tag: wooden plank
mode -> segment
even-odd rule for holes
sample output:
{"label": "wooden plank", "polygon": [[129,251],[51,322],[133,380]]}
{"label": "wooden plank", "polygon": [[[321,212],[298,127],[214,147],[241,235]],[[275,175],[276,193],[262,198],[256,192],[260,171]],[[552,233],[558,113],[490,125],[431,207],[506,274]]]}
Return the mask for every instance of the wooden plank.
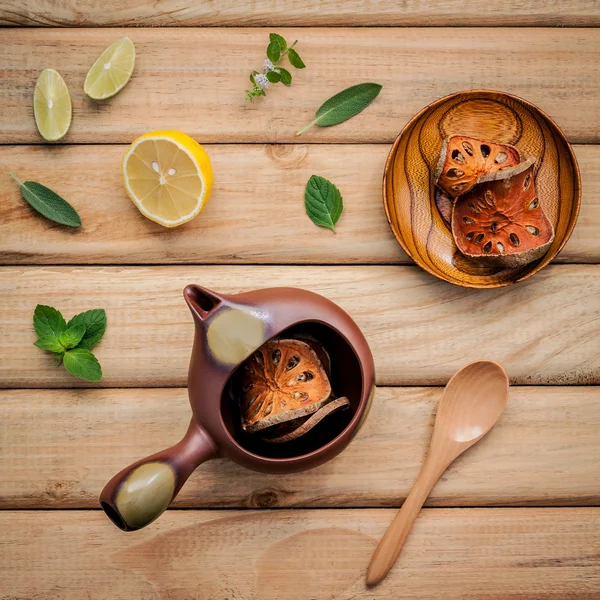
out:
{"label": "wooden plank", "polygon": [[[0,392],[0,508],[98,508],[98,494],[109,478],[129,463],[175,443],[185,430],[190,414],[186,389],[62,390],[13,390]],[[429,506],[541,505],[594,505],[600,500],[600,414],[597,406],[599,387],[514,387],[501,421],[483,442],[458,459],[435,488],[428,501]],[[274,476],[248,471],[224,459],[206,463],[189,479],[174,504],[178,507],[366,507],[396,506],[405,499],[422,463],[430,439],[435,411],[441,394],[441,388],[378,388],[369,417],[351,445],[335,461],[307,472]]]}
{"label": "wooden plank", "polygon": [[99,511],[1,512],[0,519],[3,538],[0,547],[0,586],[6,598],[36,598],[138,600],[153,598],[268,600],[379,598],[445,598],[465,600],[548,599],[591,600],[600,587],[600,508],[524,509],[425,509],[418,519],[395,568],[381,585],[366,589],[364,581],[366,568],[377,542],[393,517],[394,510],[204,511],[170,511],[148,528],[130,535],[117,531]]}
{"label": "wooden plank", "polygon": [[[143,217],[129,200],[122,184],[120,165],[125,146],[0,146],[0,264],[57,264],[232,263],[352,264],[411,263],[392,236],[383,209],[381,195],[381,176],[389,147],[384,145],[208,145],[215,174],[215,182],[211,200],[201,216],[183,227],[168,231]],[[583,197],[578,226],[557,262],[600,262],[600,146],[575,146],[582,174]],[[21,197],[18,188],[8,174],[8,169],[15,169],[21,178],[41,181],[68,199],[82,216],[84,228],[76,233],[37,217]],[[343,193],[345,210],[335,235],[314,226],[306,216],[303,199],[306,182],[313,173],[321,174],[337,184]],[[275,201],[272,194],[265,192],[265,185],[284,194]]]}
{"label": "wooden plank", "polygon": [[477,0],[434,0],[425,3],[419,0],[406,0],[400,3],[389,0],[337,0],[324,3],[312,0],[299,4],[290,0],[264,0],[259,3],[243,3],[233,0],[221,0],[217,7],[209,1],[164,0],[158,3],[147,0],[130,3],[109,0],[100,5],[92,0],[79,1],[76,7],[68,3],[57,3],[50,0],[6,0],[0,8],[0,26],[54,27],[58,26],[81,27],[148,26],[316,26],[466,26],[600,26],[600,13],[594,0],[564,0],[558,3],[552,0],[529,2],[521,0],[507,0],[500,4],[483,4]]}
{"label": "wooden plank", "polygon": [[[64,142],[129,142],[140,133],[163,127],[185,130],[203,142],[391,142],[408,119],[427,104],[441,96],[464,89],[476,88],[501,89],[524,97],[548,112],[564,129],[572,142],[599,143],[600,123],[589,115],[600,114],[600,29],[439,28],[361,29],[280,29],[288,39],[300,39],[298,46],[308,69],[295,73],[291,87],[281,85],[270,90],[267,98],[248,104],[243,97],[250,70],[261,66],[270,29],[165,29],[77,29],[5,29],[0,32],[0,97],[2,101],[0,143],[40,143],[32,115],[32,93],[39,70],[51,66],[62,72],[73,98],[73,124]],[[91,64],[105,46],[122,35],[130,35],[137,47],[136,71],[130,84],[115,98],[102,104],[91,101],[83,94],[83,80]],[[312,120],[315,110],[326,98],[352,84],[371,80],[383,84],[383,93],[361,116],[329,129],[315,127],[298,139],[293,133]]]}
{"label": "wooden plank", "polygon": [[194,282],[225,293],[271,286],[297,286],[321,293],[348,311],[365,333],[374,354],[379,385],[417,385],[444,384],[455,371],[469,361],[487,358],[504,364],[514,384],[600,384],[599,333],[600,265],[554,265],[510,289],[470,290],[448,285],[412,266],[333,267],[189,266],[118,268],[114,267],[3,267],[0,271],[0,295],[3,307],[0,329],[0,387],[65,387],[89,385],[52,366],[53,358],[32,345],[35,338],[31,322],[36,303],[45,303],[61,309],[67,316],[92,307],[105,307],[109,321],[108,332],[96,351],[105,373],[102,387],[165,387],[185,385],[193,335],[192,319],[181,295],[184,285]]}

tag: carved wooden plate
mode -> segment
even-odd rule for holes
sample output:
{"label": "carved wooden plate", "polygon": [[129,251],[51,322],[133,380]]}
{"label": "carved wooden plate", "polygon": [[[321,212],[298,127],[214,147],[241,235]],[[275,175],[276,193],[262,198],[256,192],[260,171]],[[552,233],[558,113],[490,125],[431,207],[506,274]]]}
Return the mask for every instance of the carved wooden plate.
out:
{"label": "carved wooden plate", "polygon": [[[525,100],[502,92],[477,90],[461,92],[442,98],[427,106],[408,123],[396,140],[386,162],[383,185],[383,196],[386,215],[396,239],[411,258],[424,269],[439,278],[462,287],[481,288],[501,287],[524,280],[546,266],[564,246],[571,234],[579,213],[581,190],[579,169],[573,151],[559,127],[542,111]],[[465,257],[456,249],[448,223],[448,210],[437,206],[433,175],[445,137],[459,134],[498,143],[516,146],[523,156],[535,156],[535,183],[541,205],[554,226],[556,237],[544,256],[533,262],[516,268],[488,267]]]}

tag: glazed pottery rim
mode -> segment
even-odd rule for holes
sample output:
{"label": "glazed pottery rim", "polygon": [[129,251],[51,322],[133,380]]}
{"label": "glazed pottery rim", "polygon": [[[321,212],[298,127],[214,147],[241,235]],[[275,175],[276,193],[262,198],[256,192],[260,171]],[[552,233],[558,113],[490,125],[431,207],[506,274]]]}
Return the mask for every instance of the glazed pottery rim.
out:
{"label": "glazed pottery rim", "polygon": [[[336,436],[324,444],[309,452],[287,457],[279,458],[264,456],[251,451],[241,444],[231,433],[225,422],[222,409],[219,409],[219,417],[221,425],[230,442],[239,451],[265,464],[279,464],[302,462],[322,453],[326,454],[328,449],[342,441],[348,436],[348,444],[358,431],[368,410],[372,395],[372,388],[375,387],[374,372],[373,368],[373,380],[368,387],[368,393],[364,394],[366,382],[365,369],[362,361],[352,345],[344,334],[329,323],[319,319],[305,319],[294,323],[293,327],[305,323],[318,323],[336,332],[344,341],[353,353],[360,368],[361,376],[361,385],[359,402],[350,421]],[[329,458],[326,462],[334,458],[346,448],[347,444],[341,447],[334,455]],[[263,342],[266,343],[278,335],[278,334]],[[243,360],[235,370],[244,362]],[[233,376],[233,371],[228,380]]]}
{"label": "glazed pottery rim", "polygon": [[[456,92],[441,97],[426,105],[406,123],[394,141],[387,157],[383,174],[382,191],[384,209],[389,226],[397,242],[412,261],[421,268],[438,279],[457,286],[472,289],[491,289],[505,287],[525,280],[533,276],[549,264],[562,250],[570,238],[580,215],[582,187],[580,169],[574,151],[565,134],[555,121],[544,111],[532,103],[516,95],[498,90],[486,89],[475,89]],[[554,251],[545,253],[534,267],[515,279],[493,283],[478,284],[460,280],[450,279],[443,274],[435,271],[412,254],[402,238],[392,224],[386,189],[386,185],[389,171],[396,158],[397,147],[408,129],[425,114],[430,110],[441,104],[459,96],[475,96],[492,94],[506,97],[522,104],[527,108],[541,115],[555,130],[566,146],[573,168],[574,179],[573,192],[573,204],[568,225],[559,245]]]}

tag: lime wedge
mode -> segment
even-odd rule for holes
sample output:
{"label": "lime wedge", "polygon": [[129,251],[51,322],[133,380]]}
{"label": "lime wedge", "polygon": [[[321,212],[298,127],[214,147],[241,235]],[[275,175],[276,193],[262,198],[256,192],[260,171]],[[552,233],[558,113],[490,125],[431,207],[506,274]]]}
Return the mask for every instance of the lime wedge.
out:
{"label": "lime wedge", "polygon": [[107,47],[88,71],[84,84],[84,91],[86,95],[95,100],[101,100],[109,98],[115,95],[125,86],[132,76],[135,62],[135,48],[133,42],[126,36]]}
{"label": "lime wedge", "polygon": [[56,70],[48,68],[41,72],[37,80],[34,93],[34,117],[39,132],[46,141],[57,141],[65,135],[70,127],[72,115],[72,107],[70,95],[66,84],[61,76]]}

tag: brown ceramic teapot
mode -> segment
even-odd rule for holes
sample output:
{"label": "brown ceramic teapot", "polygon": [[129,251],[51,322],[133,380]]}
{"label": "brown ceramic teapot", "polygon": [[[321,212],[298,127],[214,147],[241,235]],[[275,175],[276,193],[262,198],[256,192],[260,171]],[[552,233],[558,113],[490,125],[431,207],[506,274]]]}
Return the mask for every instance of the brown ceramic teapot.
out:
{"label": "brown ceramic teapot", "polygon": [[[272,288],[234,295],[221,295],[195,285],[185,287],[184,295],[194,318],[196,331],[188,378],[188,392],[193,415],[188,431],[180,442],[169,448],[132,464],[113,477],[100,494],[101,506],[115,525],[126,531],[138,530],[156,519],[170,504],[189,476],[202,462],[215,457],[226,457],[249,469],[271,473],[289,473],[315,467],[334,457],[346,447],[364,420],[374,393],[374,366],[372,354],[362,333],[348,314],[326,298],[305,290],[292,288]],[[241,363],[268,340],[284,333],[285,337],[310,336],[325,348],[331,359],[331,385],[336,394],[349,398],[351,408],[329,423],[323,422],[301,438],[285,444],[269,444],[249,434],[242,428],[238,404],[231,389],[232,376]]]}

